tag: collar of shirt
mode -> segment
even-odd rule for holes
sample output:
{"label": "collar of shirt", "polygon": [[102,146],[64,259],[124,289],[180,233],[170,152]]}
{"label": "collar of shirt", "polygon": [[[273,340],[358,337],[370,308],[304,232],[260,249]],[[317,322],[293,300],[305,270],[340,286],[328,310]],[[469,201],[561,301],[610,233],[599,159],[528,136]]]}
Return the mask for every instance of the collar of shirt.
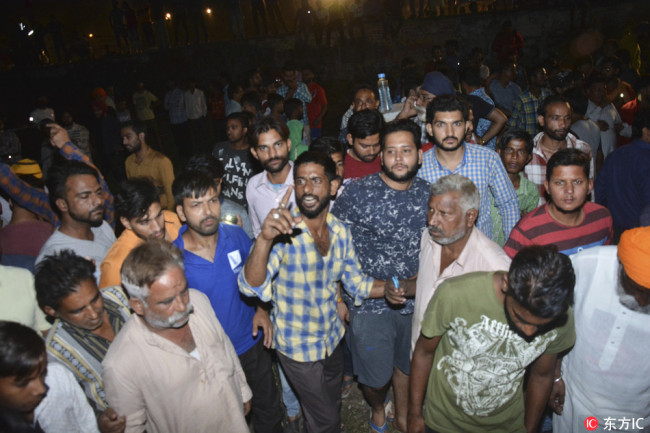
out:
{"label": "collar of shirt", "polygon": [[462,145],[463,149],[464,149],[463,158],[456,168],[453,172],[442,165],[437,158],[435,151],[438,146],[434,145],[432,152],[432,157],[435,162],[438,166],[439,169],[451,173],[457,172],[459,170],[463,167],[472,162],[471,156],[466,145],[465,140]]}
{"label": "collar of shirt", "polygon": [[[477,254],[473,247],[478,241],[478,229],[474,226],[465,246],[457,258],[451,263],[441,272],[439,267],[442,249],[442,246],[434,242],[430,237],[427,241],[432,244],[434,253],[434,265],[438,271],[437,279],[446,271],[452,271],[455,266],[459,266],[463,270],[467,263],[468,258],[471,258],[472,254]],[[453,272],[452,275],[461,274],[465,272],[457,273]]]}
{"label": "collar of shirt", "polygon": [[[545,160],[547,159],[543,152],[541,148],[541,140],[544,135],[544,132],[539,132],[533,139],[534,144],[533,153],[541,157]],[[570,133],[566,136],[567,148],[575,148],[577,141],[577,137]]]}
{"label": "collar of shirt", "polygon": [[[265,189],[273,191],[274,195],[276,192],[271,181],[268,176],[268,171],[263,171],[261,177],[260,182],[253,186],[257,189]],[[293,176],[293,162],[289,160],[288,164],[290,165],[290,170],[288,174],[283,185],[286,186],[294,185]]]}

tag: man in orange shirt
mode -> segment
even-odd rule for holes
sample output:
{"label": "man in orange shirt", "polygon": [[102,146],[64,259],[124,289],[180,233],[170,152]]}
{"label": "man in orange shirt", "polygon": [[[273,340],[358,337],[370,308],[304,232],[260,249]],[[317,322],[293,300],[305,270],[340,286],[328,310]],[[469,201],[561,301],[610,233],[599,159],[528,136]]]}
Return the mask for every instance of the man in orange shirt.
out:
{"label": "man in orange shirt", "polygon": [[181,225],[179,219],[175,213],[162,209],[158,189],[149,178],[133,178],[122,183],[121,188],[115,198],[115,206],[121,222],[125,229],[108,251],[100,266],[101,271],[99,287],[102,288],[121,284],[120,272],[123,263],[130,251],[144,241],[151,239],[164,239],[170,242],[176,239]]}

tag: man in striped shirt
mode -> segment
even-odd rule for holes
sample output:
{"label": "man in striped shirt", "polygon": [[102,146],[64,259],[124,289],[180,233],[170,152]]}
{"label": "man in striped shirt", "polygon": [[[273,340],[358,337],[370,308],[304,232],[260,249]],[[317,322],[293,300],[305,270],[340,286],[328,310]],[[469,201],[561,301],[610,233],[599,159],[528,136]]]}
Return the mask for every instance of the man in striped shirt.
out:
{"label": "man in striped shirt", "polygon": [[588,197],[593,188],[593,180],[589,177],[591,157],[578,149],[563,149],[558,151],[549,159],[546,169],[546,178],[544,185],[549,197],[549,202],[540,206],[523,217],[512,231],[503,249],[512,259],[520,249],[530,245],[556,245],[561,253],[569,255],[591,247],[610,244],[613,235],[612,218],[609,211],[604,207],[588,201]]}

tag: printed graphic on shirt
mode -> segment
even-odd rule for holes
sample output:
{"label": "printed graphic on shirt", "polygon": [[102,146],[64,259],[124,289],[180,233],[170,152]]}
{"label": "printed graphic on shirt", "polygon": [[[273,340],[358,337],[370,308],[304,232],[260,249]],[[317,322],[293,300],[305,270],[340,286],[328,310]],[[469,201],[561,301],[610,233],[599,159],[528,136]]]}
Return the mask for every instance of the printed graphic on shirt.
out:
{"label": "printed graphic on shirt", "polygon": [[225,170],[222,186],[222,196],[247,208],[247,204],[245,194],[247,185],[249,180],[257,171],[257,166],[248,149],[242,150],[235,150],[230,148],[227,142],[225,143],[219,143],[213,152],[213,155],[222,162]]}
{"label": "printed graphic on shirt", "polygon": [[469,416],[486,416],[501,407],[515,396],[526,367],[542,354],[557,335],[556,329],[535,338],[532,342],[528,343],[511,330],[508,325],[482,315],[481,321],[468,327],[465,319],[457,317],[450,325],[448,336],[453,350],[451,354],[443,356],[435,367],[444,374],[448,384],[456,396],[456,403]]}

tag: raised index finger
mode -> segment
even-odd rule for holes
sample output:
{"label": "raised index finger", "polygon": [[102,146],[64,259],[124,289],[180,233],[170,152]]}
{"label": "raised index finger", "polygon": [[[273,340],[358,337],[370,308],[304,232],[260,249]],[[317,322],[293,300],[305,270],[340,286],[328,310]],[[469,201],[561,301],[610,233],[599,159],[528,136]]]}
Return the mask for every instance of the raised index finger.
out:
{"label": "raised index finger", "polygon": [[293,192],[293,185],[290,185],[282,199],[280,203],[280,207],[283,208],[287,208],[291,195]]}

